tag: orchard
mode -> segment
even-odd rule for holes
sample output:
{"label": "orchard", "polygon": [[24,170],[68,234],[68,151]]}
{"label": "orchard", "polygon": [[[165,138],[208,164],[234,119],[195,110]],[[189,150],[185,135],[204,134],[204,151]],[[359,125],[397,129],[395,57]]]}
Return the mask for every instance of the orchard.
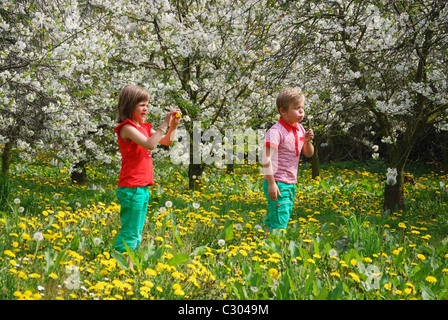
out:
{"label": "orchard", "polygon": [[[0,2],[0,150],[2,165],[0,180],[0,299],[69,300],[387,300],[445,300],[448,296],[448,60],[448,3],[438,0],[404,1],[381,0],[361,1],[284,1],[252,0],[182,1],[166,0],[140,1],[76,0],[22,1],[10,0]],[[120,91],[126,84],[136,84],[150,91],[147,121],[157,128],[169,110],[180,109],[183,114],[172,146],[153,149],[154,185],[149,188],[150,198],[140,249],[121,253],[114,250],[114,243],[120,228],[120,206],[115,193],[122,160],[114,129],[117,125],[117,104]],[[292,214],[287,228],[266,233],[267,202],[263,192],[260,155],[266,131],[280,118],[275,104],[278,92],[287,87],[300,87],[306,97],[304,127],[314,129],[314,157],[300,159]],[[255,311],[268,311],[262,305]]]}

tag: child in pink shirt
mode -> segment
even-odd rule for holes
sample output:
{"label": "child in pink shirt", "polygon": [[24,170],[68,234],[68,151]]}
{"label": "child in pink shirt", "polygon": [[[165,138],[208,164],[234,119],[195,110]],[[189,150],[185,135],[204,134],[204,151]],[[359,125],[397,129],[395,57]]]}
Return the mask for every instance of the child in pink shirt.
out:
{"label": "child in pink shirt", "polygon": [[266,134],[265,143],[265,149],[263,163],[265,179],[263,185],[264,192],[268,203],[268,215],[265,221],[268,227],[266,235],[271,229],[282,229],[286,230],[287,224],[292,213],[297,177],[298,164],[301,151],[308,157],[312,157],[314,150],[312,143],[314,134],[311,128],[306,131],[300,123],[303,119],[305,115],[304,109],[305,97],[299,88],[289,88],[280,92],[277,98],[276,104],[281,117],[278,122],[271,127]]}

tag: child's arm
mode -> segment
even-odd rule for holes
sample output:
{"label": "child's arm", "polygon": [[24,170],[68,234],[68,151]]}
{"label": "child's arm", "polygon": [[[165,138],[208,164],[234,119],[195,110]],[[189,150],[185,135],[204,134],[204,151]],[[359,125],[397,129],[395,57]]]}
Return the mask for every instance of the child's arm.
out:
{"label": "child's arm", "polygon": [[263,165],[264,175],[269,185],[268,190],[268,194],[272,201],[273,200],[277,200],[277,195],[281,195],[281,194],[277,185],[274,178],[274,175],[272,163],[272,159],[277,152],[277,149],[266,145],[263,154]]}
{"label": "child's arm", "polygon": [[146,149],[154,150],[161,141],[165,136],[164,131],[168,126],[173,115],[178,111],[172,109],[167,115],[164,121],[160,127],[155,130],[151,130],[151,136],[148,138],[145,136],[134,127],[130,125],[124,125],[120,131],[120,135],[122,139],[129,139]]}
{"label": "child's arm", "polygon": [[312,129],[310,129],[305,132],[305,142],[302,149],[303,152],[306,157],[310,158],[313,156],[314,152],[314,147],[312,143],[312,139],[314,138],[314,133]]}

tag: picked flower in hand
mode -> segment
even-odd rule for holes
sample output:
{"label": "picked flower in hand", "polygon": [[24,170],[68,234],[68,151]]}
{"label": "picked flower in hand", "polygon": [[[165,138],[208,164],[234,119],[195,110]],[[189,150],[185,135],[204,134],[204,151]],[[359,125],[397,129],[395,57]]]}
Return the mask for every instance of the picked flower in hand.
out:
{"label": "picked flower in hand", "polygon": [[309,127],[311,130],[311,121],[313,118],[313,116],[312,115],[308,115],[307,118],[309,123]]}

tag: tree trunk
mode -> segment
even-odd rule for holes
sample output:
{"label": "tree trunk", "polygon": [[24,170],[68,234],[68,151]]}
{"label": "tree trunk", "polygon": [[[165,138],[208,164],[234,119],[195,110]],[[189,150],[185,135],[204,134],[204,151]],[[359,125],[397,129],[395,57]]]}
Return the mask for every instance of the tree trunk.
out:
{"label": "tree trunk", "polygon": [[71,179],[73,183],[75,183],[82,184],[87,182],[88,178],[87,179],[87,174],[85,166],[87,163],[87,161],[80,161],[75,164],[75,167],[72,173],[71,174]]}
{"label": "tree trunk", "polygon": [[393,212],[397,210],[405,210],[404,201],[404,178],[403,169],[397,168],[397,173],[396,184],[390,186],[386,181],[384,196],[384,210],[389,210]]}
{"label": "tree trunk", "polygon": [[318,147],[316,146],[314,146],[314,153],[312,157],[312,179],[314,179],[319,176],[320,176],[320,165],[318,153]]}
{"label": "tree trunk", "polygon": [[[444,145],[442,145],[442,169],[445,173],[448,172],[448,146]],[[445,131],[444,135],[445,135],[446,138],[448,136]],[[448,139],[446,139],[444,140],[448,140]]]}
{"label": "tree trunk", "polygon": [[228,164],[227,163],[226,168],[227,173],[233,173],[234,171],[234,163],[230,163],[232,164]]}
{"label": "tree trunk", "polygon": [[3,175],[7,178],[9,178],[10,174],[10,168],[12,156],[12,149],[13,143],[9,141],[9,142],[6,143],[3,149],[2,156],[2,171]]}
{"label": "tree trunk", "polygon": [[204,166],[201,164],[190,163],[189,166],[188,172],[189,182],[189,189],[194,190],[198,190],[200,186],[200,182],[199,178],[202,174],[204,170]]}

